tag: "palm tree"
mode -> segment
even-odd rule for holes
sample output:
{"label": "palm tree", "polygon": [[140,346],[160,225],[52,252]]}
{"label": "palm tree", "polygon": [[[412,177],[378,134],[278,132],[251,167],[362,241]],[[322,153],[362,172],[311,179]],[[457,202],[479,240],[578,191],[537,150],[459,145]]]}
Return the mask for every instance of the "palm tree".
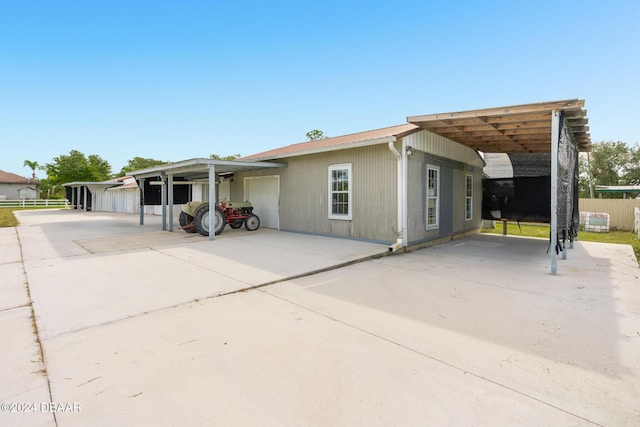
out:
{"label": "palm tree", "polygon": [[29,167],[32,171],[32,177],[35,181],[36,178],[37,180],[35,170],[39,168],[39,165],[37,161],[33,161],[25,160],[24,163],[23,167]]}

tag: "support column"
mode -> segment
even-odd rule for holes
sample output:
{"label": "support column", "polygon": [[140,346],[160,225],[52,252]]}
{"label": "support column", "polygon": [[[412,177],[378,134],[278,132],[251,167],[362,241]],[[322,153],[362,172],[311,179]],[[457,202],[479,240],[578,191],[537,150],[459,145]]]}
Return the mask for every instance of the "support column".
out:
{"label": "support column", "polygon": [[550,236],[551,271],[551,275],[557,275],[557,256],[556,252],[557,240],[557,224],[558,220],[557,215],[557,198],[558,176],[558,155],[560,123],[560,110],[553,110],[552,115],[551,138],[551,189]]}
{"label": "support column", "polygon": [[139,225],[144,225],[144,185],[145,179],[143,178],[139,180],[140,199],[139,216]]}
{"label": "support column", "polygon": [[209,167],[209,225],[209,240],[215,240],[215,208],[217,200],[216,183],[216,178],[215,165],[211,164]]}
{"label": "support column", "polygon": [[169,223],[169,231],[173,233],[173,204],[174,200],[173,181],[173,174],[169,174],[168,177],[168,184],[167,188],[168,200],[168,205],[169,213],[168,211]]}
{"label": "support column", "polygon": [[162,230],[165,231],[167,230],[166,206],[167,200],[166,194],[167,196],[166,189],[167,185],[166,184],[166,175],[162,173],[161,178],[161,183],[162,181],[161,190],[162,225]]}
{"label": "support column", "polygon": [[84,195],[83,208],[85,212],[89,210],[87,208],[88,190],[88,186],[85,185],[84,188]]}
{"label": "support column", "polygon": [[75,186],[71,186],[71,204],[73,209],[77,209],[76,202],[76,188]]}

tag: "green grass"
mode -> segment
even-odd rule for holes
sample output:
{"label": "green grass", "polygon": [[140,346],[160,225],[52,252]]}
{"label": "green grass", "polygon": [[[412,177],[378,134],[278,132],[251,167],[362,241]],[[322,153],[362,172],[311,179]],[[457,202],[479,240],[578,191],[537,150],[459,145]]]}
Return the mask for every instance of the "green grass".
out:
{"label": "green grass", "polygon": [[0,208],[0,228],[5,227],[14,227],[18,225],[18,222],[13,212],[17,210],[24,210],[47,209],[52,209],[52,207],[42,206],[35,207],[30,207],[18,208],[14,207],[10,208]]}
{"label": "green grass", "polygon": [[[624,244],[631,245],[635,253],[636,259],[640,261],[640,241],[635,233],[627,231],[616,230],[612,230],[607,233],[599,233],[584,231],[580,231],[578,237],[580,241],[598,242],[616,244]],[[508,223],[507,230],[508,235],[545,238],[549,239],[549,225],[543,224],[537,225],[521,224],[520,229],[516,223]],[[502,222],[496,222],[496,229],[482,229],[482,233],[502,234],[503,230]]]}
{"label": "green grass", "polygon": [[13,227],[18,225],[18,221],[12,212],[16,209],[14,208],[0,208],[0,227]]}

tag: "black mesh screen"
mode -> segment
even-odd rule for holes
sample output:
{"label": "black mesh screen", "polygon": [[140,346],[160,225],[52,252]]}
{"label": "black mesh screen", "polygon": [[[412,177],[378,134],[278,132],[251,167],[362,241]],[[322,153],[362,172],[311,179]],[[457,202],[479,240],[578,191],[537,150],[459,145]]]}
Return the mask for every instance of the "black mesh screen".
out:
{"label": "black mesh screen", "polygon": [[[483,202],[482,217],[489,220],[502,219],[522,221],[551,223],[551,153],[508,153],[513,172],[513,178],[494,178],[488,177],[483,179]],[[557,199],[558,233],[559,240],[573,239],[577,234],[579,223],[578,196],[578,154],[573,134],[565,119],[561,116],[558,155],[558,190]],[[501,165],[496,169],[509,170]]]}
{"label": "black mesh screen", "polygon": [[[161,205],[162,195],[161,191],[164,187],[160,185],[151,185],[152,181],[156,182],[160,181],[160,178],[151,178],[145,179],[143,191],[141,195],[144,199],[144,205]],[[190,201],[189,198],[189,189],[190,185],[185,184],[183,185],[173,185],[174,204],[184,204]],[[184,181],[187,179],[175,177],[174,182]]]}
{"label": "black mesh screen", "polygon": [[483,219],[505,219],[534,222],[550,222],[550,176],[542,176],[540,177],[524,177],[489,179],[483,179],[483,204],[482,209]]}

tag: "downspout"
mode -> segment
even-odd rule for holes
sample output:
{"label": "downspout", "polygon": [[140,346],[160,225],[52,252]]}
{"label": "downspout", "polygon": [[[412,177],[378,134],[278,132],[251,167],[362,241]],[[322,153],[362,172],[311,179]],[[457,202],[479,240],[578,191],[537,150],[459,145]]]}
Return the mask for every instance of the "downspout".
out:
{"label": "downspout", "polygon": [[404,204],[405,196],[406,176],[404,172],[404,166],[406,161],[401,153],[395,148],[394,143],[397,141],[395,137],[392,141],[389,141],[388,145],[389,149],[396,158],[397,160],[397,237],[396,242],[388,247],[389,252],[395,252],[406,246],[404,238],[405,230],[404,210],[405,202]]}

